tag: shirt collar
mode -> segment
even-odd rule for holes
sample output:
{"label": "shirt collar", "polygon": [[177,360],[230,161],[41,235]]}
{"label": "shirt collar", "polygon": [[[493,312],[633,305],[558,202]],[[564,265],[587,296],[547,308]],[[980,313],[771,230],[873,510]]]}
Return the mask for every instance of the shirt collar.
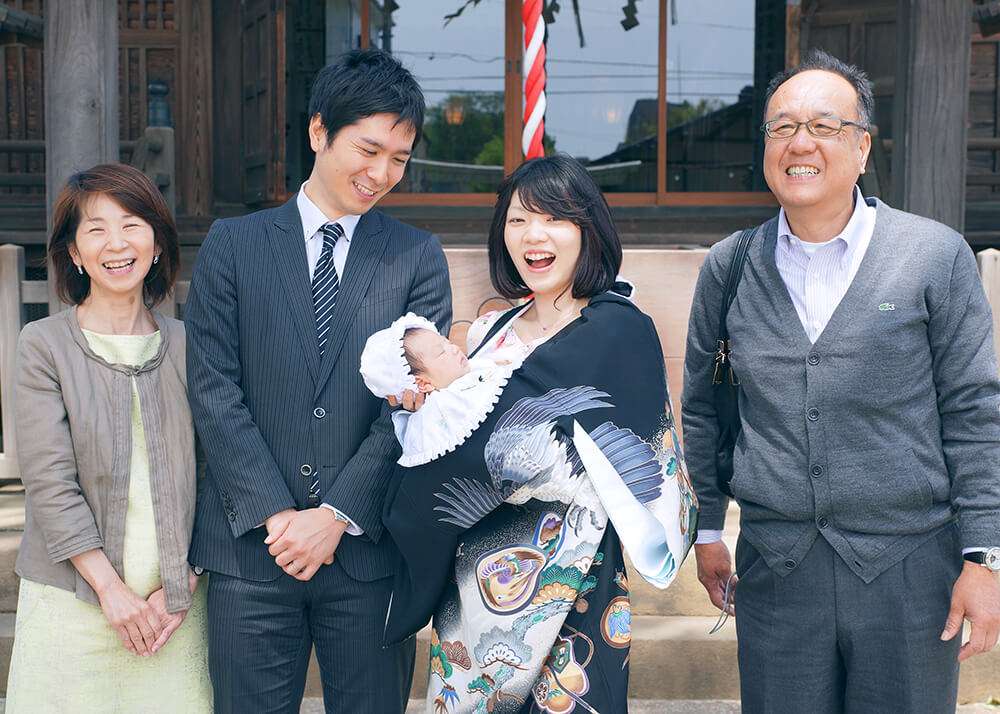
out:
{"label": "shirt collar", "polygon": [[[854,251],[866,233],[870,234],[874,229],[874,215],[875,209],[868,205],[861,193],[860,188],[855,185],[854,192],[854,208],[850,219],[842,231],[831,239],[830,243],[840,240],[846,245],[842,258],[844,262],[851,260]],[[793,234],[788,223],[784,208],[780,208],[778,219],[778,231],[779,241],[787,248],[798,245],[803,241]]]}
{"label": "shirt collar", "polygon": [[[324,225],[330,221],[320,208],[307,196],[305,189],[308,182],[304,182],[301,186],[296,198],[297,207],[301,218],[305,242],[310,240]],[[361,215],[344,215],[336,221],[344,231],[344,238],[350,243],[354,232],[360,220]]]}

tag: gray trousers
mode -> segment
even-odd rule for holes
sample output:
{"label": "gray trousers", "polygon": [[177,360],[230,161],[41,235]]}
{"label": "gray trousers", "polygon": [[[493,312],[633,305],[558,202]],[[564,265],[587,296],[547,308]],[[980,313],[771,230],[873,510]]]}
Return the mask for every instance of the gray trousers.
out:
{"label": "gray trousers", "polygon": [[748,714],[943,714],[956,711],[959,666],[957,660],[960,636],[947,643],[939,640],[949,608],[952,588],[963,564],[956,526],[949,524],[917,547],[912,553],[868,584],[852,573],[824,539],[819,537],[797,568],[785,577],[774,574],[757,551],[741,536],[737,545],[736,566],[740,578],[736,594],[738,647],[743,713]]}
{"label": "gray trousers", "polygon": [[415,638],[383,650],[382,637],[392,581],[391,577],[369,582],[353,580],[336,561],[330,566],[322,566],[310,582],[301,582],[283,573],[274,581],[258,582],[214,573],[209,576],[208,603],[209,625],[209,665],[214,691],[214,705],[216,714],[298,714],[301,705],[310,653],[314,645],[322,679],[325,711],[329,714],[404,714],[413,674]]}

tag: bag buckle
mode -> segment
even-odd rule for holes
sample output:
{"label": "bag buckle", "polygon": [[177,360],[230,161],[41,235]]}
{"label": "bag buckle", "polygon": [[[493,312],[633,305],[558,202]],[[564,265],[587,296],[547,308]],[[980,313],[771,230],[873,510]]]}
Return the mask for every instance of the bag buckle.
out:
{"label": "bag buckle", "polygon": [[723,371],[727,369],[729,378],[729,383],[734,386],[739,385],[740,381],[733,370],[730,358],[730,346],[728,340],[717,340],[717,350],[715,356],[715,364],[712,385],[719,385],[723,383]]}

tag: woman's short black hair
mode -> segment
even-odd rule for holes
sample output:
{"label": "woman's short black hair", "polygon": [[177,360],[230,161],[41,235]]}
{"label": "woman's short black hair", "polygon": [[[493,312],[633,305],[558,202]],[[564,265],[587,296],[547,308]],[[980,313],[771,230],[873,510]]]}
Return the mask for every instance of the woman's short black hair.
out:
{"label": "woman's short black hair", "polygon": [[496,291],[505,298],[514,299],[525,297],[531,293],[506,248],[504,236],[508,209],[515,192],[527,210],[571,221],[581,229],[581,249],[572,283],[572,297],[588,298],[609,290],[614,284],[622,262],[622,246],[606,200],[590,174],[579,162],[564,153],[527,161],[504,179],[499,188],[488,240],[488,249],[491,281]]}
{"label": "woman's short black hair", "polygon": [[378,49],[351,50],[324,67],[317,75],[312,86],[308,111],[310,118],[320,114],[329,145],[341,129],[367,117],[384,113],[393,114],[398,117],[397,123],[411,124],[415,131],[414,146],[420,141],[425,109],[424,95],[412,74],[388,53]]}

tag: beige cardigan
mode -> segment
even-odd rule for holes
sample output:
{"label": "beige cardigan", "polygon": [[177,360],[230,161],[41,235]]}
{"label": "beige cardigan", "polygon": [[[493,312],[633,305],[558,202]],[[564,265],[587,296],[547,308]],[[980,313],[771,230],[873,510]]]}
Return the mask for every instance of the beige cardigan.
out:
{"label": "beige cardigan", "polygon": [[79,599],[98,604],[97,595],[68,559],[93,548],[102,548],[118,574],[122,575],[131,454],[131,377],[136,379],[150,462],[150,479],[161,576],[168,611],[175,612],[191,606],[187,557],[192,530],[196,489],[195,438],[186,389],[184,323],[153,313],[161,334],[161,346],[155,357],[137,368],[108,363],[91,350],[79,326],[75,307],[27,325],[19,337],[16,374],[16,423],[21,476],[26,490],[26,526],[15,569],[21,577],[75,592]]}

